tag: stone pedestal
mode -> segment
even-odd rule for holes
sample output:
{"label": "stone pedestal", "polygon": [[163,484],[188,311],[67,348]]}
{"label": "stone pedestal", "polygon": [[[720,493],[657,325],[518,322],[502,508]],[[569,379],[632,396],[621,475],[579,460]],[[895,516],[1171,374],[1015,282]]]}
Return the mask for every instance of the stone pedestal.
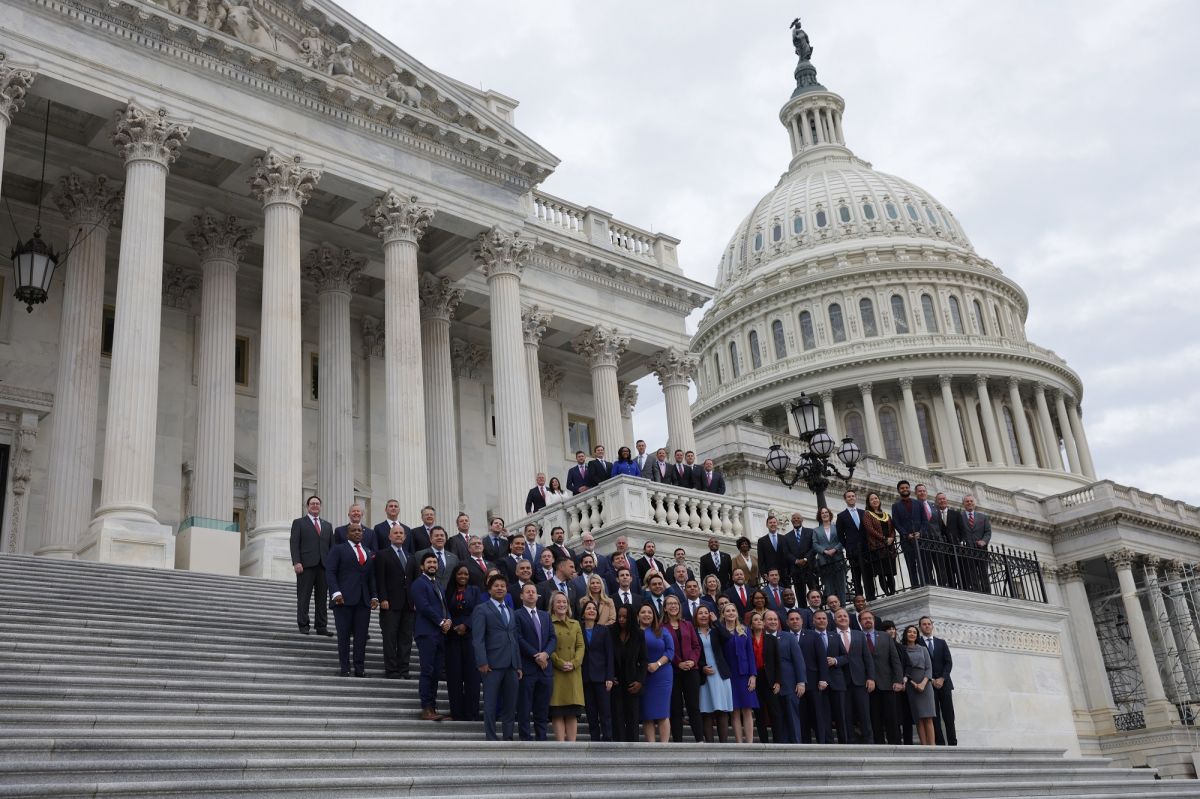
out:
{"label": "stone pedestal", "polygon": [[179,531],[175,538],[175,569],[187,570],[233,576],[239,575],[241,551],[241,536],[236,526],[231,522],[211,518],[189,517],[181,522]]}

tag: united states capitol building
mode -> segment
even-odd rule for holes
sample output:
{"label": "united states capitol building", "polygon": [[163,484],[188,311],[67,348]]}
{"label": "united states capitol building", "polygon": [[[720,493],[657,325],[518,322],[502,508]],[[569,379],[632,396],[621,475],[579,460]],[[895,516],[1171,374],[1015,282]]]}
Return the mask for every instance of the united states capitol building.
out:
{"label": "united states capitol building", "polygon": [[[1200,508],[1106,480],[1096,473],[1087,438],[1082,379],[1055,352],[1025,338],[1029,302],[1020,287],[975,247],[954,212],[912,181],[879,172],[850,149],[843,98],[820,83],[805,40],[792,81],[780,74],[780,122],[792,148],[781,178],[733,229],[713,287],[688,277],[679,241],[588,204],[539,191],[559,160],[517,125],[518,100],[436,73],[326,0],[0,0],[0,192],[13,216],[0,229],[6,253],[39,233],[61,260],[42,302],[14,299],[14,271],[0,276],[0,472],[4,552],[290,579],[287,533],[307,494],[318,492],[333,523],[356,500],[376,522],[387,499],[398,498],[406,521],[429,502],[444,523],[464,509],[478,531],[493,514],[523,524],[522,500],[537,471],[564,475],[577,449],[633,443],[634,381],[656,375],[666,405],[667,445],[714,458],[729,482],[723,497],[623,477],[528,518],[595,535],[606,550],[618,534],[699,555],[708,536],[757,538],[769,513],[816,515],[811,493],[786,488],[764,462],[771,446],[804,450],[789,408],[802,391],[817,402],[829,434],[852,437],[866,453],[850,484],[891,498],[901,477],[946,493],[954,506],[971,493],[994,523],[993,543],[1038,564],[1031,579],[987,595],[932,586],[899,593],[876,606],[899,622],[930,613],[953,648],[960,737],[965,745],[1047,745],[1194,776],[1194,719],[1199,706]],[[693,336],[684,319],[707,307]]]}

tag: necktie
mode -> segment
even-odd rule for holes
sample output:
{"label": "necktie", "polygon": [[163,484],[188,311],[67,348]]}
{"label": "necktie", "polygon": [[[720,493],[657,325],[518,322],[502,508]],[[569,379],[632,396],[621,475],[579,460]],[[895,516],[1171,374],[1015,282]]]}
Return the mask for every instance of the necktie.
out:
{"label": "necktie", "polygon": [[683,473],[683,468],[682,464],[677,464],[677,472],[681,477]]}
{"label": "necktie", "polygon": [[843,647],[845,652],[849,653],[850,649],[850,634],[848,630],[846,630],[841,632],[841,636]]}
{"label": "necktie", "polygon": [[775,604],[777,607],[780,603],[780,597],[779,592],[777,588],[772,588],[772,592]]}
{"label": "necktie", "polygon": [[487,569],[482,558],[477,557],[475,560],[480,569],[486,573]]}
{"label": "necktie", "polygon": [[706,486],[711,486],[712,474],[710,473],[706,473]]}
{"label": "necktie", "polygon": [[538,640],[538,646],[540,652],[542,643],[542,629],[538,615],[536,610],[529,611],[535,627]]}
{"label": "necktie", "polygon": [[694,600],[690,602],[690,612],[693,617],[697,611],[698,602]]}
{"label": "necktie", "polygon": [[941,521],[944,526],[947,522],[947,510],[942,508],[941,513]]}
{"label": "necktie", "polygon": [[358,560],[360,566],[365,563],[365,555],[361,547],[356,542],[355,547],[356,551]]}
{"label": "necktie", "polygon": [[776,534],[772,533],[770,537],[771,544],[773,549],[778,550],[777,538]]}
{"label": "necktie", "polygon": [[931,519],[931,512],[929,506],[927,502],[922,503],[924,509],[925,517],[927,521]]}
{"label": "necktie", "polygon": [[541,496],[544,500],[545,498],[545,489],[544,487],[540,487],[540,490]]}
{"label": "necktie", "polygon": [[850,511],[851,517],[856,527],[859,527],[860,523],[860,520],[858,512],[856,508],[851,508]]}
{"label": "necktie", "polygon": [[439,564],[439,573],[445,570],[445,564],[443,550],[436,550],[437,557]]}
{"label": "necktie", "polygon": [[507,626],[509,622],[509,618],[507,610],[503,604],[497,602],[497,606],[499,609],[506,626]]}
{"label": "necktie", "polygon": [[567,594],[567,588],[565,583],[559,582],[558,587],[559,592],[565,595]]}
{"label": "necktie", "polygon": [[868,634],[868,647],[872,655],[875,653],[875,645],[874,632]]}
{"label": "necktie", "polygon": [[974,523],[973,512],[968,512],[968,526],[973,529]]}
{"label": "necktie", "polygon": [[313,524],[316,529],[316,533],[319,539],[321,533],[321,527],[319,517],[312,517]]}
{"label": "necktie", "polygon": [[628,605],[631,604],[631,601],[629,592],[622,592],[622,604]]}
{"label": "necktie", "polygon": [[927,638],[926,641],[927,647],[932,655],[934,648],[934,643],[932,638]]}
{"label": "necktie", "polygon": [[746,604],[746,595],[744,587],[739,586],[739,594],[740,600],[743,606]]}
{"label": "necktie", "polygon": [[402,569],[406,567],[407,559],[403,549],[399,548],[394,548],[402,567]]}

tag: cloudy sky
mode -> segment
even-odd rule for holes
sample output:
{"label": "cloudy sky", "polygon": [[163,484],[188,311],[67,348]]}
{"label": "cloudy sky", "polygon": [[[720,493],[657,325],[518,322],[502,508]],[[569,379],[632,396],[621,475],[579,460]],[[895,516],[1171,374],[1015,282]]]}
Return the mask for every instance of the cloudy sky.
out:
{"label": "cloudy sky", "polygon": [[[875,167],[922,185],[954,211],[978,250],[1016,280],[1029,295],[1028,337],[1062,355],[1083,378],[1085,421],[1100,476],[1200,505],[1200,310],[1200,157],[1200,99],[1194,59],[1200,4],[1186,0],[1143,0],[1138,3],[932,0],[802,3],[687,0],[513,3],[341,0],[346,8],[432,68],[521,100],[516,123],[564,161],[543,188],[572,201],[604,208],[623,220],[682,238],[681,258],[688,276],[712,283],[719,255],[736,225],[785,170],[790,151],[777,113],[793,87],[789,22],[802,12],[822,84],[846,98],[844,125],[848,145]],[[642,382],[636,432],[651,441],[666,438],[661,393],[651,377]]]}

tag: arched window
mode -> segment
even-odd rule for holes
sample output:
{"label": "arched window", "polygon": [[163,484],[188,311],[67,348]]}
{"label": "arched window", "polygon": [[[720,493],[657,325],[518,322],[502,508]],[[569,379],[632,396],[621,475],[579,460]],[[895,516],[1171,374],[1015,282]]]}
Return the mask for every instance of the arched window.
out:
{"label": "arched window", "polygon": [[713,352],[713,362],[717,385],[723,384],[723,378],[721,372],[719,353]]}
{"label": "arched window", "polygon": [[896,462],[904,462],[903,450],[897,416],[890,408],[881,408],[878,413],[881,433],[885,450],[884,454],[887,459]]}
{"label": "arched window", "polygon": [[805,229],[805,220],[803,214],[797,214],[793,220],[793,229],[795,234],[798,235],[803,234]]}
{"label": "arched window", "polygon": [[782,320],[775,320],[772,324],[772,333],[774,344],[775,355],[776,359],[782,359],[786,357],[786,343]]}
{"label": "arched window", "polygon": [[933,430],[932,419],[927,406],[922,403],[916,403],[916,412],[919,430],[927,463],[940,462],[939,452]]}
{"label": "arched window", "polygon": [[934,303],[930,294],[921,294],[921,304],[925,327],[928,332],[936,333],[939,329],[938,327]]}
{"label": "arched window", "polygon": [[961,335],[965,333],[959,301],[955,295],[949,295],[949,306],[951,319],[954,333]]}
{"label": "arched window", "polygon": [[998,305],[993,306],[995,324],[996,324],[997,335],[1002,337],[1006,336],[1003,324],[1002,325],[1000,310]]}
{"label": "arched window", "polygon": [[799,315],[799,324],[803,350],[807,351],[815,348],[815,337],[811,314],[809,311],[802,311]]}
{"label": "arched window", "polygon": [[782,238],[782,225],[779,223],[774,223],[772,230],[772,242],[779,242]]}
{"label": "arched window", "polygon": [[860,315],[861,320],[865,337],[874,337],[878,335],[875,314],[872,300],[868,298],[862,298],[859,303]]}
{"label": "arched window", "polygon": [[844,321],[840,304],[834,303],[829,306],[828,314],[833,342],[837,343],[846,341],[846,334]]}
{"label": "arched window", "polygon": [[904,298],[899,293],[891,296],[890,302],[896,333],[901,335],[909,333],[909,329]]}
{"label": "arched window", "polygon": [[976,299],[977,300],[973,300],[973,309],[975,320],[975,324],[980,335],[987,335],[987,331],[986,327],[985,318],[980,301]]}
{"label": "arched window", "polygon": [[839,219],[844,223],[849,223],[851,220],[851,213],[848,206],[844,205],[841,205],[838,210]]}
{"label": "arched window", "polygon": [[908,214],[910,218],[913,222],[919,222],[920,218],[918,213],[916,209],[911,203],[907,203],[905,207]]}
{"label": "arched window", "polygon": [[740,376],[740,370],[737,343],[735,342],[730,342],[729,347],[729,351],[731,366],[731,370],[733,378],[736,379]]}
{"label": "arched window", "polygon": [[756,252],[762,250],[764,243],[763,234],[760,232],[756,232],[754,240],[754,249]]}
{"label": "arched window", "polygon": [[827,216],[824,210],[818,210],[815,215],[815,221],[817,229],[822,229],[826,227],[828,222]]}
{"label": "arched window", "polygon": [[757,331],[751,331],[749,335],[749,340],[752,364],[753,369],[761,368],[762,362],[761,353]]}
{"label": "arched window", "polygon": [[889,219],[896,220],[899,218],[899,213],[897,207],[892,202],[888,201],[885,205],[885,210]]}
{"label": "arched window", "polygon": [[864,202],[862,206],[862,210],[864,218],[869,221],[876,219],[876,213],[874,207],[871,203]]}
{"label": "arched window", "polygon": [[1022,463],[1015,428],[1015,422],[1011,411],[1006,404],[1003,408],[1003,414],[1008,440],[1011,456],[1011,464],[1018,465]]}
{"label": "arched window", "polygon": [[937,220],[934,215],[932,208],[927,205],[925,207],[926,215],[931,225],[937,226],[938,224]]}
{"label": "arched window", "polygon": [[844,423],[843,428],[846,432],[846,435],[854,439],[862,451],[866,452],[866,439],[863,418],[861,414],[856,411],[850,411],[844,418]]}

